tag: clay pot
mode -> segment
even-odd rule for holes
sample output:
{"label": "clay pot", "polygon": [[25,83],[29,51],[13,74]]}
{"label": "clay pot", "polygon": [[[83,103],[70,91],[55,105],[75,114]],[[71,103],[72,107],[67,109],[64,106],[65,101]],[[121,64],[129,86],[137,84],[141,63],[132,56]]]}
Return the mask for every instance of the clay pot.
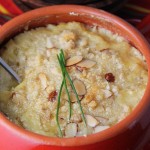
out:
{"label": "clay pot", "polygon": [[[0,114],[0,146],[1,150],[47,150],[51,149],[56,150],[91,150],[95,149],[106,150],[121,150],[134,149],[138,144],[141,139],[150,123],[150,73],[149,75],[148,84],[145,93],[143,97],[137,106],[130,115],[129,115],[123,120],[117,124],[106,130],[99,133],[93,134],[86,137],[66,138],[60,138],[48,137],[36,134],[28,131],[17,126],[8,120],[4,115]],[[123,20],[111,14],[104,11],[88,7],[72,5],[58,5],[39,9],[28,12],[13,19],[0,28],[0,44],[2,44],[17,34],[25,29],[29,29],[45,25],[49,23],[58,24],[59,22],[78,21],[86,24],[95,25],[105,28],[124,37],[134,46],[145,56],[147,63],[149,69],[150,67],[150,48],[147,42],[141,34],[133,27]]]}

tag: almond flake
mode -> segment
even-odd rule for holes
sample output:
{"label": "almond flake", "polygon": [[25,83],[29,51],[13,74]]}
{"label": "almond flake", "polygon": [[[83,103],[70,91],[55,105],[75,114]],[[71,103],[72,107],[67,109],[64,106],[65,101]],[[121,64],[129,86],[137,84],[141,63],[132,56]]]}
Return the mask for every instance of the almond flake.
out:
{"label": "almond flake", "polygon": [[108,118],[106,118],[99,116],[94,117],[101,123],[103,124],[107,124],[105,123],[108,122]]}
{"label": "almond flake", "polygon": [[87,68],[80,67],[76,65],[75,67],[76,69],[77,70],[81,72],[83,72],[84,68],[85,69]]}
{"label": "almond flake", "polygon": [[82,118],[80,114],[73,114],[71,118],[71,122],[76,123],[78,123],[82,121]]}
{"label": "almond flake", "polygon": [[97,121],[98,120],[93,117],[94,116],[89,115],[85,115],[86,121],[88,126],[89,124],[90,127],[94,127],[98,125],[100,123]]}
{"label": "almond flake", "polygon": [[83,58],[82,56],[72,56],[74,57],[70,57],[70,58],[66,60],[66,66],[71,66],[76,64],[80,62]]}
{"label": "almond flake", "polygon": [[[70,92],[70,98],[72,103],[77,102],[77,100],[76,95],[72,92]],[[78,96],[80,101],[81,100],[82,100],[84,96],[82,95],[83,96]]]}
{"label": "almond flake", "polygon": [[87,105],[90,107],[94,109],[95,107],[96,109],[97,104],[98,103],[94,100],[93,100]]}
{"label": "almond flake", "polygon": [[40,73],[39,76],[38,76],[41,82],[41,85],[44,90],[47,86],[47,78],[45,74],[44,73]]}
{"label": "almond flake", "polygon": [[94,133],[95,133],[105,130],[109,128],[109,126],[96,126],[94,129]]}
{"label": "almond flake", "polygon": [[53,48],[54,46],[50,38],[47,38],[46,43],[46,47],[49,48]]}
{"label": "almond flake", "polygon": [[111,91],[107,90],[102,90],[104,93],[105,98],[108,98],[112,96],[113,94]]}
{"label": "almond flake", "polygon": [[77,133],[77,124],[75,123],[70,123],[66,125],[65,130],[65,136],[68,137],[75,137]]}
{"label": "almond flake", "polygon": [[77,64],[78,67],[85,68],[89,68],[93,67],[96,63],[97,62],[87,59],[85,59],[83,60]]}
{"label": "almond flake", "polygon": [[86,93],[86,89],[85,85],[81,80],[75,79],[73,82],[74,85],[78,95],[85,95]]}

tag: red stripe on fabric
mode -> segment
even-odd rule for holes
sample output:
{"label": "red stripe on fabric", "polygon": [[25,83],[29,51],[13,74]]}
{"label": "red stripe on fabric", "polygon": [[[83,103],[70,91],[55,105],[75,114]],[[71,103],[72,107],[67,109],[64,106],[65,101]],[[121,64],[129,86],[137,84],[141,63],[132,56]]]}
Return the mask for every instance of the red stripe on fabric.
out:
{"label": "red stripe on fabric", "polygon": [[23,13],[23,11],[19,8],[18,7],[13,1],[14,0],[0,0],[0,4],[4,7],[6,8],[4,9],[6,9],[12,14],[16,16],[17,15],[19,15]]}

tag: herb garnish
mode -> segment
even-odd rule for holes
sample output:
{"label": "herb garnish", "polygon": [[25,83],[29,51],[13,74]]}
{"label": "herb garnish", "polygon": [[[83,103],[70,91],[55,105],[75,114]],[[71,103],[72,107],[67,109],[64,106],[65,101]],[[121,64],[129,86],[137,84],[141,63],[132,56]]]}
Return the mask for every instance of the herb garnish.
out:
{"label": "herb garnish", "polygon": [[86,120],[84,114],[79,98],[76,90],[72,80],[66,69],[65,64],[66,64],[65,62],[65,58],[62,48],[60,51],[60,54],[58,55],[57,56],[59,63],[59,64],[61,68],[63,79],[61,84],[60,89],[58,96],[58,101],[56,115],[56,120],[59,131],[60,137],[64,137],[63,136],[59,122],[59,112],[61,95],[63,87],[64,85],[65,87],[65,89],[68,97],[69,105],[69,122],[72,114],[71,105],[71,101],[69,92],[67,86],[66,78],[67,78],[72,88],[75,95],[80,108],[82,119],[84,122],[86,127]]}

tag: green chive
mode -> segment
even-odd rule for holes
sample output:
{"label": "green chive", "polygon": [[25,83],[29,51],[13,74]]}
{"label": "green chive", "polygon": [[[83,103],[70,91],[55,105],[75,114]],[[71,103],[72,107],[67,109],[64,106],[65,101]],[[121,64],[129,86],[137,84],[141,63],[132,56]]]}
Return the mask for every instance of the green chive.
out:
{"label": "green chive", "polygon": [[71,108],[71,101],[69,93],[67,86],[66,80],[65,77],[65,71],[64,67],[65,69],[64,62],[62,60],[64,59],[62,55],[60,55],[60,57],[57,55],[58,60],[61,67],[61,69],[63,76],[64,84],[66,92],[68,97],[69,105],[69,121],[71,118],[72,113]]}
{"label": "green chive", "polygon": [[[65,67],[66,66],[62,66],[65,72],[65,74],[67,77],[74,92],[76,96],[76,98],[78,102],[80,109],[83,121],[84,121],[84,122],[86,126],[86,121],[83,110],[81,104],[81,102],[80,101],[77,93],[74,85]],[[63,51],[61,48],[61,53],[60,54],[63,58],[61,59],[65,60]]]}
{"label": "green chive", "polygon": [[72,114],[71,105],[71,101],[69,92],[67,87],[66,78],[67,77],[70,84],[73,90],[79,105],[81,113],[82,119],[84,122],[86,127],[86,121],[82,107],[76,90],[72,80],[71,79],[71,78],[66,69],[65,64],[65,57],[62,49],[61,48],[60,53],[61,54],[57,55],[58,62],[59,60],[59,65],[60,65],[63,77],[63,80],[61,84],[59,93],[58,97],[58,101],[56,115],[56,120],[59,131],[60,137],[64,137],[63,136],[59,122],[59,116],[60,100],[63,86],[65,86],[65,89],[68,97],[69,105],[69,121],[70,119]]}
{"label": "green chive", "polygon": [[59,131],[59,132],[60,137],[64,137],[63,136],[59,122],[59,113],[60,103],[60,99],[62,91],[62,90],[64,83],[64,79],[61,84],[59,93],[58,98],[57,108],[56,115],[56,120]]}
{"label": "green chive", "polygon": [[81,102],[80,101],[77,93],[74,85],[67,71],[66,74],[66,75],[68,79],[70,82],[70,84],[76,96],[76,98],[78,102],[80,109],[83,121],[84,121],[85,125],[86,125],[86,121],[83,110],[81,104]]}

